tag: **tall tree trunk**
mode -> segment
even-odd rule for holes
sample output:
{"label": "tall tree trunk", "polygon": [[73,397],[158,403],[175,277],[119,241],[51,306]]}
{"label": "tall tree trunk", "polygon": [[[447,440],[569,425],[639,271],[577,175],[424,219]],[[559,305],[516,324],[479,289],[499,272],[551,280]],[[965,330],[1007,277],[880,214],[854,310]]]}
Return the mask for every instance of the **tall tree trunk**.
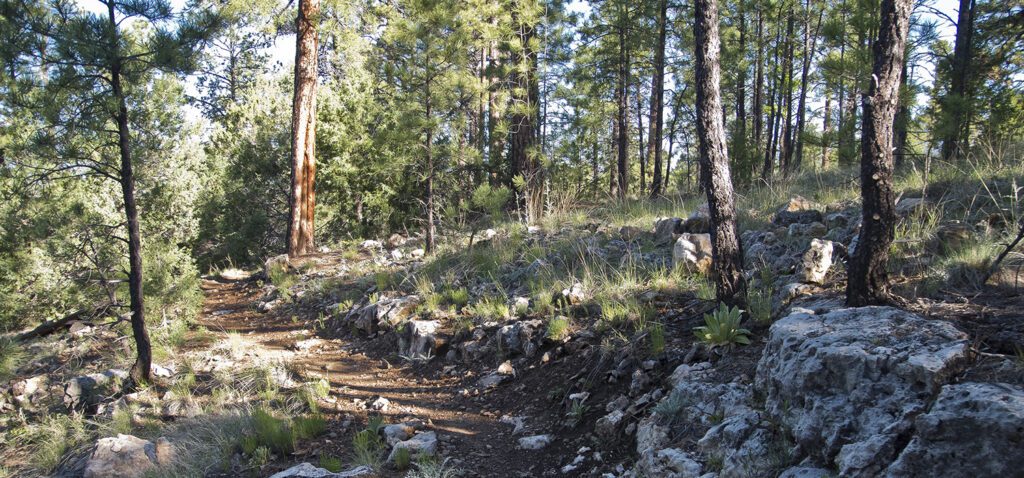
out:
{"label": "tall tree trunk", "polygon": [[735,97],[736,131],[736,140],[733,154],[738,160],[736,164],[746,164],[747,157],[746,150],[747,143],[746,130],[746,86],[747,76],[746,53],[746,20],[744,12],[745,0],[739,0],[738,5],[739,28],[738,49],[740,54],[739,67],[737,74]]}
{"label": "tall tree trunk", "polygon": [[537,222],[543,214],[543,172],[540,166],[539,150],[537,152],[539,103],[538,54],[533,47],[536,31],[534,25],[518,23],[518,19],[514,19],[520,36],[518,58],[513,58],[517,65],[512,75],[511,81],[515,86],[512,101],[518,105],[510,116],[509,121],[513,128],[509,144],[510,163],[514,175],[522,175],[525,181],[523,191],[517,191],[526,207],[527,221],[532,224]]}
{"label": "tall tree trunk", "polygon": [[763,51],[764,47],[763,28],[764,19],[763,21],[762,5],[758,1],[756,6],[757,12],[756,41],[755,79],[753,103],[753,147],[754,151],[758,152],[762,151],[761,139],[762,140],[764,89],[764,78]]}
{"label": "tall tree trunk", "polygon": [[808,85],[808,80],[811,61],[815,54],[816,42],[824,14],[824,8],[821,9],[813,34],[810,29],[810,15],[811,1],[807,0],[805,15],[805,26],[804,51],[801,75],[801,86],[798,100],[795,159],[794,170],[799,170],[802,166],[804,141],[803,138],[805,128],[806,108],[806,101]]}
{"label": "tall tree trunk", "polygon": [[649,121],[651,130],[649,137],[649,149],[648,156],[653,163],[653,175],[650,194],[653,199],[662,194],[662,147],[663,137],[665,54],[667,33],[667,16],[668,0],[660,0],[660,9],[658,26],[659,30],[658,42],[655,49],[655,56],[654,73],[652,81],[651,112]]}
{"label": "tall tree trunk", "polygon": [[824,170],[826,168],[830,142],[831,140],[830,124],[831,114],[831,96],[830,96],[827,84],[824,90],[825,94],[822,141],[821,160],[821,169]]}
{"label": "tall tree trunk", "polygon": [[726,146],[726,137],[721,105],[719,60],[720,48],[718,21],[717,0],[695,0],[695,39],[697,120],[697,129],[699,137],[699,156],[701,167],[701,180],[707,196],[711,222],[713,265],[718,300],[730,303],[743,303],[744,281],[742,263],[742,252],[737,233],[733,190]]}
{"label": "tall tree trunk", "polygon": [[862,99],[863,116],[861,170],[862,227],[857,244],[850,261],[847,291],[847,305],[852,306],[887,303],[891,300],[888,278],[888,252],[894,238],[896,218],[893,185],[892,127],[898,104],[900,79],[913,0],[881,0],[881,23],[877,39],[873,44],[874,59],[872,80],[868,92]]}
{"label": "tall tree trunk", "polygon": [[646,190],[647,158],[646,151],[648,146],[645,142],[643,120],[643,108],[641,96],[641,82],[637,82],[636,95],[636,99],[637,107],[636,111],[638,131],[638,152],[640,156],[640,179],[639,190],[642,192]]}
{"label": "tall tree trunk", "polygon": [[292,122],[292,183],[290,201],[288,239],[288,255],[294,257],[314,252],[315,174],[316,170],[315,155],[317,61],[318,32],[317,25],[320,9],[320,0],[299,0],[296,24],[297,31]]}
{"label": "tall tree trunk", "polygon": [[944,135],[943,139],[942,154],[943,159],[948,161],[953,159],[967,149],[967,130],[969,122],[969,107],[965,104],[970,100],[967,96],[968,81],[972,52],[972,45],[975,15],[975,0],[960,0],[952,64],[949,93],[942,100],[941,105],[943,116],[942,132]]}
{"label": "tall tree trunk", "polygon": [[126,95],[121,82],[122,76],[122,67],[119,47],[120,41],[114,3],[110,2],[108,6],[109,27],[111,31],[111,45],[115,57],[110,71],[113,94],[117,102],[117,109],[113,116],[117,125],[118,147],[120,158],[120,177],[128,237],[129,271],[129,290],[131,314],[131,325],[137,353],[136,361],[130,371],[130,376],[135,386],[141,386],[149,382],[151,377],[152,348],[145,321],[143,286],[143,271],[141,237],[137,204],[135,198],[131,143]]}
{"label": "tall tree trunk", "polygon": [[629,59],[626,42],[626,28],[624,24],[626,20],[625,14],[620,12],[618,23],[618,63],[617,86],[617,122],[618,126],[617,137],[617,173],[618,184],[616,190],[617,195],[621,200],[628,195],[628,126],[627,122],[628,114]]}
{"label": "tall tree trunk", "polygon": [[433,138],[434,134],[432,117],[433,109],[431,88],[432,84],[432,76],[428,69],[426,80],[424,84],[424,108],[427,125],[425,132],[425,141],[424,145],[426,169],[425,200],[426,207],[425,242],[425,252],[429,254],[436,250],[436,223],[434,215],[435,207],[434,189],[435,177],[435,168],[433,152]]}
{"label": "tall tree trunk", "polygon": [[894,121],[894,128],[893,147],[895,168],[901,168],[905,160],[907,139],[908,139],[908,125],[910,118],[910,113],[907,99],[908,71],[908,62],[905,55],[901,73],[901,78],[899,90],[900,99],[899,104],[899,108]]}
{"label": "tall tree trunk", "polygon": [[781,89],[782,80],[779,73],[779,66],[778,62],[781,38],[781,28],[777,28],[772,63],[774,66],[768,93],[768,98],[769,114],[767,118],[767,144],[764,152],[763,165],[761,175],[762,181],[767,182],[771,179],[774,167],[774,161],[775,151],[778,146],[778,137],[779,113],[781,97]]}
{"label": "tall tree trunk", "polygon": [[793,13],[789,11],[787,22],[786,44],[787,46],[784,64],[784,74],[785,78],[784,89],[786,108],[785,120],[783,126],[782,141],[782,148],[780,156],[780,169],[785,176],[790,172],[793,149],[794,130],[792,121],[793,111],[793,76],[795,41],[794,37],[795,25],[795,19]]}

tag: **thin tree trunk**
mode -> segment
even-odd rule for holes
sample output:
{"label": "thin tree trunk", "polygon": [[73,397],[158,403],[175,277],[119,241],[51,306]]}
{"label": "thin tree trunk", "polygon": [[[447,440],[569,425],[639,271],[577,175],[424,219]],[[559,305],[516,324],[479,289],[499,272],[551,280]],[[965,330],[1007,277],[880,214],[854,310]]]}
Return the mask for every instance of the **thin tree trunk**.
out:
{"label": "thin tree trunk", "polygon": [[662,147],[663,137],[665,54],[667,31],[667,12],[668,4],[667,0],[660,0],[659,29],[658,42],[655,51],[655,70],[652,82],[652,87],[650,124],[651,132],[649,136],[650,141],[648,157],[653,161],[653,176],[651,186],[651,197],[656,198],[662,194]]}
{"label": "thin tree trunk", "polygon": [[825,97],[823,123],[822,145],[821,158],[821,169],[824,170],[827,166],[827,161],[829,149],[830,135],[831,103],[830,105],[831,97],[828,90],[827,84],[825,88]]}
{"label": "thin tree trunk", "polygon": [[793,78],[794,56],[794,39],[795,21],[793,13],[789,11],[787,22],[786,44],[787,48],[784,65],[784,88],[786,108],[786,113],[782,136],[782,148],[780,156],[780,169],[785,176],[790,172],[793,149],[793,141],[794,131],[792,119],[793,113]]}
{"label": "thin tree trunk", "polygon": [[873,44],[874,58],[872,79],[868,93],[863,97],[862,149],[861,166],[862,224],[857,244],[850,261],[847,291],[847,305],[852,306],[887,303],[893,299],[889,291],[888,271],[888,252],[894,238],[896,218],[893,185],[892,127],[898,104],[900,79],[913,0],[881,0],[881,21],[877,41]]}
{"label": "thin tree trunk", "polygon": [[952,64],[950,87],[948,94],[941,104],[943,115],[943,136],[942,156],[944,160],[949,161],[966,150],[967,130],[969,115],[969,109],[963,105],[968,101],[967,96],[968,79],[970,68],[974,24],[975,0],[960,0]]}
{"label": "thin tree trunk", "polygon": [[776,29],[776,36],[773,54],[773,59],[772,64],[775,65],[771,79],[771,84],[769,88],[768,103],[770,112],[767,120],[767,144],[764,153],[764,160],[761,175],[761,179],[766,182],[770,181],[773,172],[775,151],[778,147],[777,134],[779,122],[779,113],[781,97],[781,85],[782,81],[780,77],[778,60],[781,47],[781,27]]}
{"label": "thin tree trunk", "polygon": [[796,138],[795,163],[794,170],[799,170],[802,166],[804,141],[803,138],[805,127],[807,87],[811,61],[815,55],[816,42],[824,14],[824,8],[820,11],[816,26],[812,34],[810,30],[810,15],[811,1],[808,0],[805,13],[805,27],[804,54],[801,75],[801,87],[799,96]]}
{"label": "thin tree trunk", "polygon": [[636,99],[637,107],[636,111],[638,131],[638,152],[640,156],[640,181],[639,188],[641,192],[646,190],[647,159],[646,152],[648,146],[645,142],[643,120],[643,107],[642,103],[640,82],[638,82],[636,90]]}
{"label": "thin tree trunk", "polygon": [[623,200],[628,194],[628,90],[629,59],[626,42],[625,15],[620,12],[618,31],[619,50],[617,84],[617,102],[618,106],[617,117],[618,130],[617,135],[617,155],[618,183],[616,191],[618,197]]}
{"label": "thin tree trunk", "polygon": [[292,185],[290,199],[288,237],[288,255],[294,257],[314,252],[315,173],[316,169],[315,152],[317,57],[318,33],[316,23],[319,14],[320,0],[299,0],[296,24],[297,31],[292,122]]}
{"label": "thin tree trunk", "polygon": [[743,303],[744,281],[742,263],[742,253],[737,233],[733,190],[726,146],[726,137],[721,105],[719,59],[720,43],[718,29],[717,0],[695,0],[695,45],[697,100],[697,129],[699,137],[699,155],[701,166],[701,180],[707,196],[712,228],[711,232],[713,259],[717,296],[718,300],[730,303]]}
{"label": "thin tree trunk", "polygon": [[746,20],[744,12],[744,8],[745,0],[739,0],[738,5],[739,28],[738,51],[740,52],[739,69],[737,73],[735,98],[736,128],[736,141],[733,155],[740,159],[737,163],[746,163],[747,156],[746,151],[747,141],[746,134],[746,92],[747,68],[745,60],[746,56]]}
{"label": "thin tree trunk", "polygon": [[754,151],[758,152],[762,151],[761,139],[762,140],[764,89],[764,78],[763,51],[764,47],[763,28],[763,18],[762,7],[759,1],[757,5],[756,50],[755,80],[753,104],[753,128],[754,132],[753,143]]}
{"label": "thin tree trunk", "polygon": [[129,120],[126,97],[121,81],[122,77],[122,67],[120,53],[118,46],[120,42],[114,2],[108,3],[109,26],[112,35],[111,44],[115,57],[110,71],[112,90],[117,103],[117,109],[114,114],[117,130],[120,161],[120,177],[128,237],[129,271],[129,290],[131,314],[131,325],[137,353],[136,361],[130,371],[130,376],[135,386],[141,386],[149,382],[151,377],[152,349],[145,321],[143,286],[143,270],[141,237],[137,204],[135,199],[134,180]]}
{"label": "thin tree trunk", "polygon": [[428,70],[426,80],[424,84],[424,108],[427,125],[425,132],[425,141],[426,183],[425,188],[426,218],[425,231],[426,235],[425,252],[429,254],[434,252],[436,247],[436,227],[434,215],[434,197],[435,168],[432,145],[434,132],[432,124],[432,106],[431,87],[432,79],[431,74]]}

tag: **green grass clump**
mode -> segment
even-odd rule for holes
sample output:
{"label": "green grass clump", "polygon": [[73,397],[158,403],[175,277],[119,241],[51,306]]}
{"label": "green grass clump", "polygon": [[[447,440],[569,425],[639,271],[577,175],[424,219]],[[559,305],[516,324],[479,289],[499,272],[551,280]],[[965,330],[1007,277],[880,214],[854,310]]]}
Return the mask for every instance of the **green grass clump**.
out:
{"label": "green grass clump", "polygon": [[729,308],[723,302],[718,309],[704,315],[705,326],[695,328],[695,335],[702,341],[712,347],[736,344],[746,345],[750,344],[749,336],[751,331],[739,327],[742,311],[735,307]]}
{"label": "green grass clump", "polygon": [[326,431],[326,421],[321,415],[316,414],[312,415],[298,417],[293,420],[291,426],[295,439],[300,440],[306,440],[323,435]]}
{"label": "green grass clump", "polygon": [[444,298],[447,303],[455,307],[457,310],[466,306],[469,302],[469,292],[464,286],[459,288],[446,288],[444,292]]}
{"label": "green grass clump", "polygon": [[569,318],[564,316],[557,316],[549,319],[546,335],[547,338],[553,341],[561,341],[569,334],[571,323]]}
{"label": "green grass clump", "polygon": [[343,467],[343,463],[341,459],[335,456],[331,455],[321,455],[319,458],[318,465],[319,467],[327,470],[333,473],[338,473],[342,471]]}
{"label": "green grass clump", "polygon": [[450,465],[447,457],[442,461],[438,461],[437,458],[430,456],[422,456],[414,465],[416,469],[406,475],[406,478],[455,478],[463,475],[463,471]]}
{"label": "green grass clump", "polygon": [[664,327],[661,323],[654,323],[649,328],[649,339],[651,355],[655,357],[659,356],[665,351],[666,341]]}
{"label": "green grass clump", "polygon": [[28,431],[28,437],[33,451],[31,461],[34,467],[46,473],[52,472],[58,467],[66,453],[85,443],[91,439],[84,420],[80,415],[53,415],[45,418],[37,424],[30,427]]}
{"label": "green grass clump", "polygon": [[475,303],[468,306],[468,312],[472,315],[480,318],[486,321],[502,321],[506,320],[511,316],[509,307],[502,298],[488,296],[480,299]]}
{"label": "green grass clump", "polygon": [[382,455],[385,445],[383,441],[377,433],[370,429],[364,429],[354,435],[353,440],[353,444],[354,464],[368,466],[374,469],[379,469],[382,464]]}
{"label": "green grass clump", "polygon": [[26,355],[22,347],[14,340],[10,338],[0,338],[0,382],[5,382],[14,376],[17,370],[25,359]]}
{"label": "green grass clump", "polygon": [[288,289],[295,285],[298,281],[298,277],[287,270],[286,265],[273,265],[268,270],[268,278],[273,285],[279,289]]}
{"label": "green grass clump", "polygon": [[250,455],[259,447],[263,446],[283,456],[294,451],[296,438],[287,420],[274,417],[271,413],[264,409],[258,408],[253,413],[253,435],[245,448],[251,448],[245,451]]}
{"label": "green grass clump", "polygon": [[400,447],[395,450],[394,461],[395,468],[399,470],[404,470],[408,469],[411,463],[411,453],[409,449],[404,447]]}

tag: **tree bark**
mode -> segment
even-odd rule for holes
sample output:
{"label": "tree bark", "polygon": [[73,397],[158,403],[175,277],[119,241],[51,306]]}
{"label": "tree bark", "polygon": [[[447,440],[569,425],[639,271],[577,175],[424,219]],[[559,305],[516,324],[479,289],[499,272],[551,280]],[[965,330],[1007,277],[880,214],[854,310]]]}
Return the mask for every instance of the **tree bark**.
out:
{"label": "tree bark", "polygon": [[721,103],[719,59],[720,53],[717,0],[695,0],[694,6],[695,22],[695,37],[697,128],[699,140],[699,155],[701,180],[707,196],[711,222],[711,236],[717,300],[729,303],[742,303],[745,287],[742,268],[742,253],[737,233],[733,190],[726,147],[726,137]]}
{"label": "tree bark", "polygon": [[889,290],[888,271],[888,252],[894,238],[896,218],[893,185],[893,155],[892,150],[893,124],[898,104],[900,79],[913,0],[881,0],[881,24],[873,47],[874,57],[872,81],[868,92],[862,99],[863,108],[861,173],[862,225],[857,244],[850,261],[847,291],[847,305],[854,306],[888,303],[892,298]]}
{"label": "tree bark", "polygon": [[637,82],[636,95],[636,115],[637,117],[638,151],[640,158],[640,177],[639,190],[641,193],[646,190],[647,158],[646,154],[648,147],[644,137],[643,112],[643,108],[641,96],[642,91],[641,82]]}
{"label": "tree bark", "polygon": [[968,78],[972,53],[972,44],[974,25],[975,0],[960,0],[954,48],[949,92],[941,103],[944,120],[942,126],[944,135],[942,150],[942,156],[944,160],[949,161],[961,154],[966,147],[967,131],[969,108],[964,105],[968,101],[967,94]]}
{"label": "tree bark", "polygon": [[823,127],[822,141],[821,162],[821,169],[824,170],[827,165],[827,159],[829,150],[830,134],[831,105],[830,103],[831,97],[828,90],[827,84],[824,90],[825,100],[824,104]]}
{"label": "tree bark", "polygon": [[756,7],[757,11],[756,43],[755,78],[753,105],[753,147],[754,151],[760,152],[762,147],[761,142],[762,138],[764,91],[764,81],[763,50],[764,46],[763,31],[763,18],[762,7],[759,2]]}
{"label": "tree bark", "polygon": [[655,69],[652,86],[650,126],[651,130],[649,137],[650,142],[648,156],[653,163],[653,176],[651,186],[651,198],[656,198],[662,194],[662,155],[664,104],[664,84],[665,54],[667,31],[667,12],[668,4],[667,0],[661,0],[660,5],[658,42],[655,51]]}
{"label": "tree bark", "polygon": [[320,0],[299,0],[296,24],[297,33],[292,122],[292,183],[290,201],[288,237],[288,255],[294,257],[314,252],[315,175],[316,171],[315,153],[317,60],[318,33],[317,28],[320,12]]}
{"label": "tree bark", "polygon": [[810,26],[810,15],[811,1],[808,0],[805,13],[805,22],[804,55],[802,64],[801,79],[801,87],[798,101],[795,158],[794,170],[799,170],[802,166],[804,141],[803,138],[805,128],[806,108],[806,103],[810,65],[815,54],[816,42],[824,14],[824,8],[820,11],[816,26],[813,33],[811,33]]}
{"label": "tree bark", "polygon": [[131,316],[131,325],[137,353],[136,361],[130,371],[130,377],[135,385],[140,386],[149,382],[151,378],[152,348],[145,321],[143,286],[143,268],[141,238],[137,203],[135,198],[133,165],[128,111],[125,91],[121,83],[122,67],[120,52],[120,42],[114,2],[109,2],[108,7],[108,15],[114,58],[110,72],[112,89],[117,105],[114,119],[117,127],[118,145],[120,160],[120,177],[128,237],[129,271],[129,289]]}
{"label": "tree bark", "polygon": [[626,18],[624,13],[620,12],[618,23],[618,47],[617,102],[617,178],[618,182],[616,192],[618,198],[623,199],[628,195],[628,90],[629,59],[626,42],[626,28],[624,24]]}
{"label": "tree bark", "polygon": [[793,111],[793,77],[794,55],[794,33],[795,21],[793,13],[789,11],[787,22],[786,45],[786,54],[784,64],[784,73],[783,91],[785,95],[786,113],[782,131],[782,147],[779,162],[779,167],[784,176],[790,172],[793,150],[794,130],[792,121]]}
{"label": "tree bark", "polygon": [[538,120],[539,108],[538,53],[532,46],[536,32],[534,26],[516,22],[521,51],[515,61],[526,67],[515,68],[511,80],[516,86],[512,100],[518,104],[509,118],[510,123],[514,129],[511,135],[509,148],[510,162],[514,174],[522,175],[525,182],[523,191],[517,191],[525,204],[528,222],[532,224],[540,220],[543,212],[544,199],[544,180],[537,145]]}
{"label": "tree bark", "polygon": [[[424,85],[424,108],[426,123],[424,149],[425,153],[426,173],[425,195],[426,215],[425,234],[426,238],[425,245],[425,252],[429,254],[434,252],[436,248],[436,224],[434,214],[435,205],[434,198],[435,167],[432,144],[434,132],[433,127],[431,85],[432,80],[431,73],[428,68]],[[428,59],[426,64],[430,64]]]}

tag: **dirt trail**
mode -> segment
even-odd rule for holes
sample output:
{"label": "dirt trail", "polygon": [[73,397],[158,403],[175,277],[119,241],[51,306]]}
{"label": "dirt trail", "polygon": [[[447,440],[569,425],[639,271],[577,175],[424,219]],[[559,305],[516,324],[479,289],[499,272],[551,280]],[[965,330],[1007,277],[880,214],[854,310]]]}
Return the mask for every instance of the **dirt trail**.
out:
{"label": "dirt trail", "polygon": [[[468,476],[491,476],[495,477],[538,476],[558,469],[573,459],[583,440],[581,430],[568,430],[554,426],[562,416],[559,407],[548,399],[548,392],[563,376],[560,372],[576,374],[579,365],[555,360],[546,371],[513,380],[492,391],[474,396],[473,385],[483,370],[475,372],[460,368],[455,376],[438,359],[425,364],[390,363],[381,343],[375,348],[372,341],[359,338],[307,340],[314,337],[309,319],[274,312],[263,314],[255,308],[261,291],[250,281],[205,281],[206,300],[200,323],[217,334],[236,333],[252,346],[248,353],[252,355],[278,355],[288,361],[292,370],[306,378],[325,377],[331,384],[330,400],[335,403],[335,410],[325,410],[329,418],[329,432],[324,438],[303,446],[291,464],[309,460],[315,464],[319,454],[330,454],[346,460],[351,458],[351,435],[364,426],[369,414],[381,413],[388,424],[420,419],[439,436],[439,454],[449,459]],[[557,437],[553,444],[542,450],[520,450],[516,445],[518,437],[551,432]],[[500,422],[500,416],[526,416],[527,432],[513,437],[513,426]],[[365,406],[380,397],[391,402],[386,412],[367,411]]]}

